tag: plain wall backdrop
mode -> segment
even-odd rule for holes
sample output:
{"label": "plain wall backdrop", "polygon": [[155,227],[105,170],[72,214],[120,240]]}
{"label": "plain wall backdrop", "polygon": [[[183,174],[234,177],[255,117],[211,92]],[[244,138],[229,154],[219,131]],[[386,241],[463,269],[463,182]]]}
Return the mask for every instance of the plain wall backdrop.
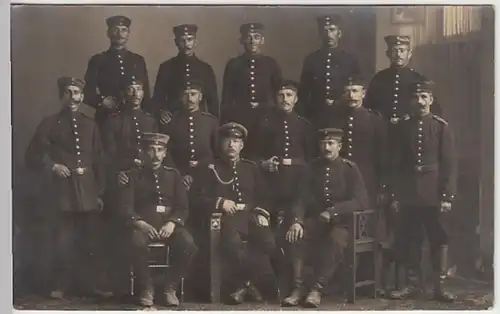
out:
{"label": "plain wall backdrop", "polygon": [[239,40],[239,24],[250,22],[261,22],[266,26],[264,53],[275,58],[280,65],[285,78],[299,80],[303,58],[310,52],[318,48],[320,43],[317,33],[316,17],[322,14],[338,13],[342,15],[345,25],[343,44],[348,50],[358,55],[366,76],[372,76],[374,69],[375,12],[373,8],[363,7],[281,7],[217,6],[207,7],[183,6],[14,6],[11,11],[12,25],[12,54],[13,162],[16,169],[24,167],[24,152],[41,118],[59,110],[56,80],[59,76],[69,75],[83,78],[89,58],[94,54],[109,49],[105,20],[109,16],[121,14],[132,19],[131,31],[128,47],[132,51],[145,57],[151,86],[153,86],[160,63],[178,54],[173,39],[172,26],[185,23],[196,23],[199,27],[196,54],[213,67],[217,78],[219,94],[222,88],[221,84],[224,68],[228,59],[243,52]]}

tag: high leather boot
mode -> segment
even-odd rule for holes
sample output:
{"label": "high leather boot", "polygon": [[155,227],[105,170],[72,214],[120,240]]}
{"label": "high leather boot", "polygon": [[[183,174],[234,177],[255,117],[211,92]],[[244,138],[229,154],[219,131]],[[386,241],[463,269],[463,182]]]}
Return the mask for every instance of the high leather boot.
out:
{"label": "high leather boot", "polygon": [[229,295],[230,300],[229,300],[231,304],[236,305],[243,303],[245,297],[247,293],[247,287],[244,285],[236,290],[236,291],[230,294],[230,297]]}
{"label": "high leather boot", "polygon": [[154,286],[152,282],[145,285],[144,285],[140,292],[139,299],[139,303],[141,306],[148,307],[152,307],[154,304]]}
{"label": "high leather boot", "polygon": [[441,302],[448,303],[452,303],[456,298],[456,296],[450,293],[445,291],[443,286],[447,276],[448,266],[448,246],[441,246],[439,252],[436,254],[439,259],[439,269],[435,271],[434,299]]}
{"label": "high leather boot", "polygon": [[293,282],[293,288],[291,294],[286,298],[282,302],[284,306],[297,306],[300,302],[304,295],[303,278],[302,279],[303,261],[301,260],[292,260]]}
{"label": "high leather boot", "polygon": [[420,272],[410,267],[407,267],[406,274],[406,282],[405,286],[401,289],[397,290],[393,290],[390,294],[390,298],[397,300],[410,299],[416,297],[421,294],[420,283]]}

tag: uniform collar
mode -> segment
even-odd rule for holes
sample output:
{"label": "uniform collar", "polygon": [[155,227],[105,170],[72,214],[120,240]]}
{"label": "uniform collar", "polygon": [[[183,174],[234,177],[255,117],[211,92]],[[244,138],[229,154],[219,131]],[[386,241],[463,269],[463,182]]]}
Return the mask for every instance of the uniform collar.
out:
{"label": "uniform collar", "polygon": [[197,58],[197,57],[195,53],[193,53],[193,54],[189,56],[179,52],[177,55],[177,59],[178,58],[182,60],[198,59]]}
{"label": "uniform collar", "polygon": [[139,107],[137,108],[131,108],[121,109],[120,112],[127,115],[131,114],[135,114],[142,113],[142,109]]}
{"label": "uniform collar", "polygon": [[125,54],[128,50],[126,46],[122,49],[121,50],[115,49],[114,49],[111,45],[107,51],[110,53],[117,54],[117,55],[121,55]]}
{"label": "uniform collar", "polygon": [[232,167],[236,166],[241,160],[241,157],[238,157],[238,158],[234,160],[230,160],[230,159],[225,157],[221,157],[220,160],[225,164],[230,165],[228,166]]}
{"label": "uniform collar", "polygon": [[323,165],[333,165],[339,163],[341,160],[341,158],[339,154],[334,160],[329,160],[325,158],[321,157],[320,158]]}

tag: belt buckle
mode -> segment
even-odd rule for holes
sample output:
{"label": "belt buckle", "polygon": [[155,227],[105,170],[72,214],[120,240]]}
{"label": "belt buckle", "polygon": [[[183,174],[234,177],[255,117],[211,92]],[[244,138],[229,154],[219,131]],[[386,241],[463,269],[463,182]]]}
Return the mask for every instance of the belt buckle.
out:
{"label": "belt buckle", "polygon": [[254,109],[258,107],[260,103],[258,102],[250,102],[251,108]]}
{"label": "belt buckle", "polygon": [[159,213],[165,213],[166,209],[166,207],[162,205],[157,205],[156,208],[156,212]]}
{"label": "belt buckle", "polygon": [[289,166],[292,165],[292,159],[288,158],[284,158],[282,161],[282,164],[285,165]]}
{"label": "belt buckle", "polygon": [[398,117],[392,117],[390,120],[390,121],[392,124],[396,124],[398,123],[400,118]]}
{"label": "belt buckle", "polygon": [[244,210],[245,206],[245,204],[239,203],[237,204],[236,205],[236,209],[242,211],[240,210]]}
{"label": "belt buckle", "polygon": [[418,172],[422,172],[423,170],[423,166],[419,165],[415,166],[416,171]]}
{"label": "belt buckle", "polygon": [[85,171],[85,169],[81,167],[77,167],[79,168],[76,168],[76,173],[79,175],[83,175]]}
{"label": "belt buckle", "polygon": [[193,160],[189,161],[189,166],[192,167],[196,167],[198,165],[198,161],[194,161]]}

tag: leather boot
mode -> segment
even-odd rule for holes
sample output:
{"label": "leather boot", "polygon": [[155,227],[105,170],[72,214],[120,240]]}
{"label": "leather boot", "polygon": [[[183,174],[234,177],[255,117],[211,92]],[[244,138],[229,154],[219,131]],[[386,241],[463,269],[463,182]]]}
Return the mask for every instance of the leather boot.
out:
{"label": "leather boot", "polygon": [[231,304],[236,305],[243,303],[245,297],[247,293],[247,288],[248,287],[244,286],[238,289],[234,292],[230,294],[230,300],[229,300]]}
{"label": "leather boot", "polygon": [[390,298],[397,300],[410,299],[416,297],[421,294],[420,283],[420,273],[413,269],[407,268],[406,275],[406,282],[405,286],[401,289],[397,290],[393,290],[390,294]]}
{"label": "leather boot", "polygon": [[441,247],[438,253],[439,263],[439,269],[435,272],[435,276],[434,299],[441,302],[448,303],[452,303],[456,298],[456,296],[448,292],[444,291],[444,283],[446,279],[447,275],[448,267],[447,263],[448,255],[448,246],[441,246]]}
{"label": "leather boot", "polygon": [[380,289],[378,293],[381,298],[389,298],[393,287],[390,286],[388,282],[388,277],[391,263],[393,259],[389,251],[390,250],[383,250],[382,256],[382,260],[380,272]]}
{"label": "leather boot", "polygon": [[321,291],[320,287],[316,284],[311,290],[307,296],[304,303],[304,306],[308,308],[317,308],[320,306],[321,300]]}
{"label": "leather boot", "polygon": [[304,295],[304,289],[303,285],[302,276],[303,260],[295,260],[292,262],[293,274],[293,280],[294,282],[293,289],[290,295],[282,301],[283,306],[297,306],[300,302]]}
{"label": "leather boot", "polygon": [[152,307],[154,304],[154,287],[152,283],[150,284],[146,284],[142,290],[141,291],[139,297],[139,303],[141,306],[148,307]]}
{"label": "leather boot", "polygon": [[258,302],[262,302],[263,300],[261,293],[260,293],[255,285],[249,281],[248,280],[245,284],[245,285],[247,289],[247,294],[253,301]]}

